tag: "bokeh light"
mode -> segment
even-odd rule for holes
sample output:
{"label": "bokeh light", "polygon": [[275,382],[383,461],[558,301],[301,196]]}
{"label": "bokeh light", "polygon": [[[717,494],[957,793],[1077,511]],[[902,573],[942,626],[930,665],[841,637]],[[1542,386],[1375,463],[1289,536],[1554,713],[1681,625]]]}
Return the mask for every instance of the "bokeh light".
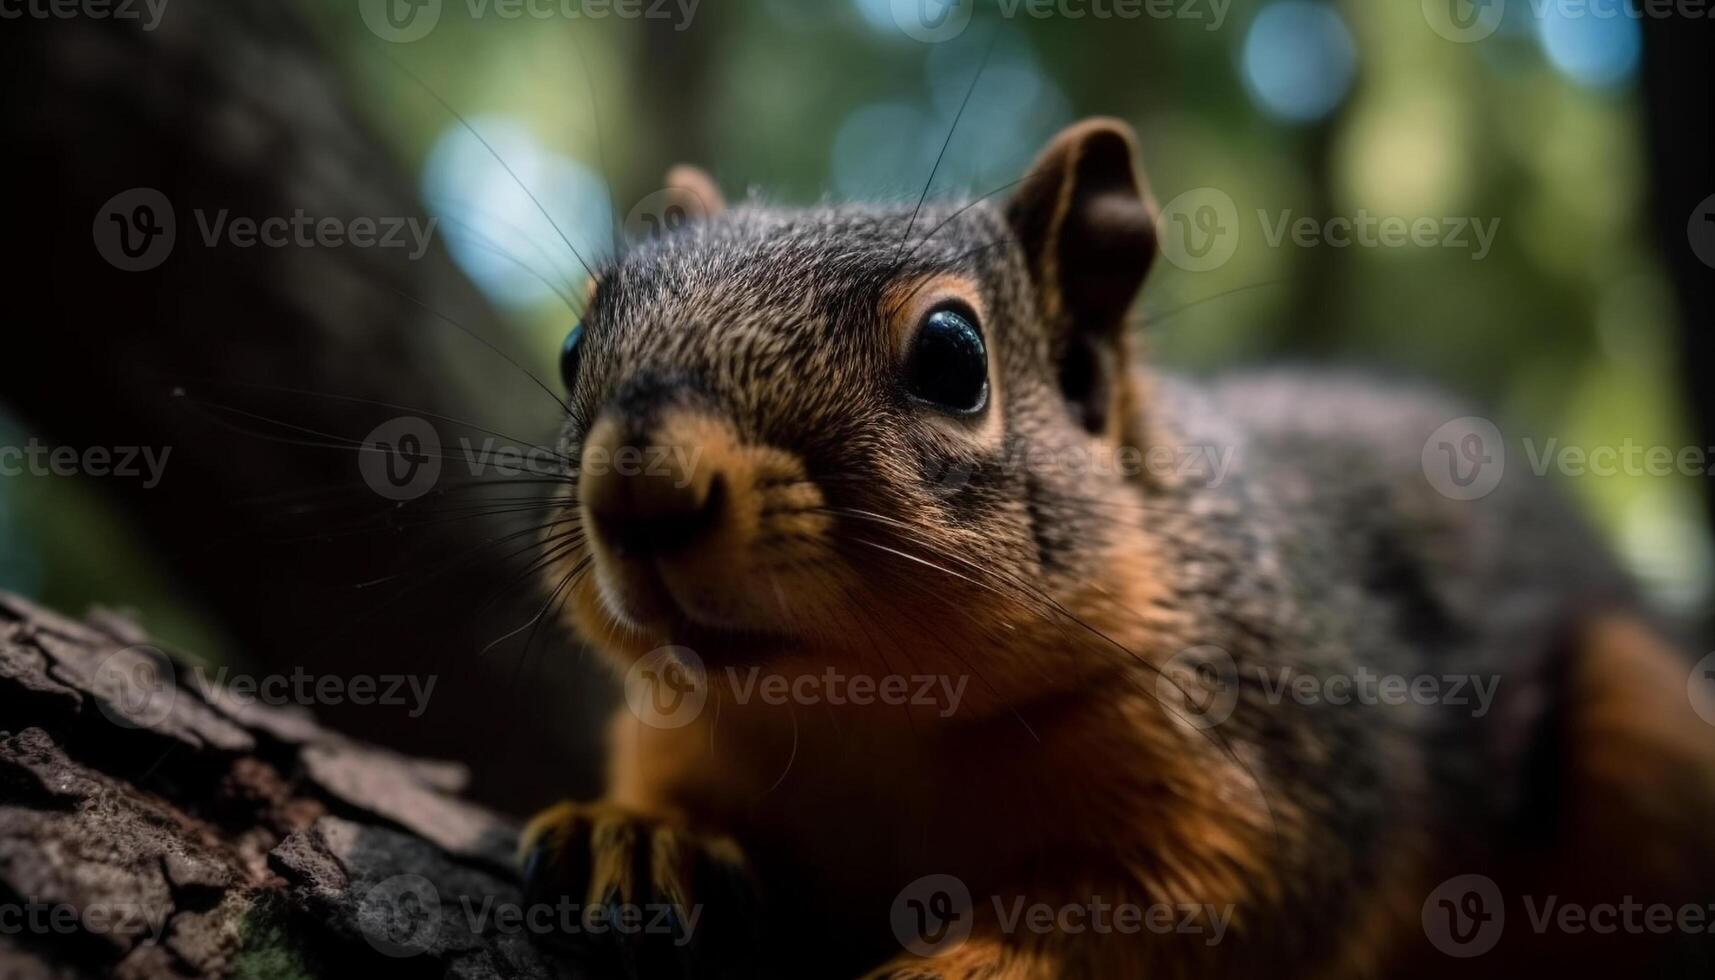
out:
{"label": "bokeh light", "polygon": [[[1429,28],[1420,0],[1260,0],[1232,6],[1218,31],[1188,18],[1039,16],[1020,1],[961,0],[970,25],[936,44],[911,37],[899,22],[918,0],[760,0],[699,6],[690,30],[658,18],[446,17],[430,37],[390,52],[478,127],[591,262],[609,248],[611,230],[676,161],[705,165],[735,202],[753,189],[762,201],[917,200],[977,69],[992,44],[985,72],[929,189],[932,198],[1006,191],[1057,128],[1084,114],[1114,114],[1137,127],[1143,171],[1161,203],[1204,186],[1229,194],[1243,219],[1238,247],[1222,268],[1195,273],[1157,262],[1139,309],[1154,364],[1195,373],[1286,358],[1331,358],[1427,378],[1495,409],[1516,430],[1586,446],[1633,438],[1678,447],[1702,438],[1685,405],[1675,345],[1682,329],[1649,208],[1651,174],[1640,76],[1642,22],[1618,1],[1506,0],[1498,31],[1476,43],[1457,43]],[[568,316],[549,286],[577,297],[585,271],[505,168],[384,57],[348,0],[308,0],[324,28],[354,104],[416,173],[454,260],[503,311],[534,372],[548,377]],[[1715,585],[1715,548],[1702,513],[1709,480],[1571,479],[1569,489],[1665,603],[1708,603]],[[119,548],[54,482],[48,492],[0,480],[0,583],[62,598],[69,607],[120,594],[158,621],[177,607],[146,599],[153,575],[123,578],[101,570],[114,589],[86,586],[84,548],[34,551],[56,526],[113,565]],[[1270,247],[1255,216],[1327,219],[1359,214],[1499,220],[1493,251],[1479,263],[1461,250]],[[930,15],[945,0],[920,0]]]}
{"label": "bokeh light", "polygon": [[1356,65],[1355,45],[1345,22],[1331,6],[1306,0],[1284,0],[1266,6],[1251,23],[1243,48],[1243,78],[1252,97],[1265,112],[1277,118],[1294,122],[1310,122],[1325,116],[1339,106],[1351,88]]}
{"label": "bokeh light", "polygon": [[841,198],[897,198],[905,194],[909,182],[925,180],[935,160],[934,129],[928,112],[904,103],[879,103],[858,108],[843,121],[835,137],[831,160],[833,188]]}
{"label": "bokeh light", "polygon": [[1026,36],[1004,28],[992,41],[941,44],[927,48],[921,103],[895,100],[855,108],[841,123],[832,147],[831,176],[835,192],[842,197],[916,201],[933,175],[931,197],[988,194],[1020,178],[1044,143],[1074,117],[1068,99],[1046,74]]}
{"label": "bokeh light", "polygon": [[[852,6],[859,15],[862,21],[873,30],[883,35],[902,39],[905,37],[900,30],[892,12],[892,0],[850,0]],[[932,4],[937,0],[926,0]]]}
{"label": "bokeh light", "polygon": [[456,262],[492,301],[514,308],[532,307],[559,297],[575,297],[586,274],[578,256],[593,265],[596,258],[612,251],[614,219],[607,185],[591,168],[545,147],[522,122],[502,116],[471,119],[470,129],[454,122],[439,135],[423,166],[422,185],[427,204],[441,222],[439,230]]}
{"label": "bokeh light", "polygon": [[[1043,68],[1027,36],[1009,26],[988,42],[936,44],[926,63],[926,77],[939,131],[935,135],[937,153],[951,131],[953,138],[936,179],[936,190],[986,192],[1015,180],[1026,171],[1043,144],[1074,117],[1070,103]],[[968,91],[972,95],[961,119],[958,113]],[[982,77],[974,93],[969,87],[980,68]]]}
{"label": "bokeh light", "polygon": [[1539,14],[1538,38],[1549,61],[1565,75],[1582,84],[1595,87],[1614,85],[1628,80],[1635,72],[1641,55],[1642,39],[1641,26],[1636,17],[1621,9],[1624,5],[1616,0],[1612,3],[1571,6],[1547,3]]}

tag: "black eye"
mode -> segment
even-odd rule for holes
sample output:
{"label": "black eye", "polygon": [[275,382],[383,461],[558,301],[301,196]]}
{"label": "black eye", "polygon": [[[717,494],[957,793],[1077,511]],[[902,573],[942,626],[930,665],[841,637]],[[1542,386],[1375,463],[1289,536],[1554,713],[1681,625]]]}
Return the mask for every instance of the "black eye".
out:
{"label": "black eye", "polygon": [[562,381],[568,391],[574,389],[580,358],[580,352],[584,329],[583,323],[576,323],[563,343],[560,359],[560,372]]}
{"label": "black eye", "polygon": [[905,365],[906,386],[911,394],[938,407],[960,414],[975,414],[987,404],[988,384],[986,349],[980,332],[967,316],[953,309],[942,309],[929,314],[918,331]]}

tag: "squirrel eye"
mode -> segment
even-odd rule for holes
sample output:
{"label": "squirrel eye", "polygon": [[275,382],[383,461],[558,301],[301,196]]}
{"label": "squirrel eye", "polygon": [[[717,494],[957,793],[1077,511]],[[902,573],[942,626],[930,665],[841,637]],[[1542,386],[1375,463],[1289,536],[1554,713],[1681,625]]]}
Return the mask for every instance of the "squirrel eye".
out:
{"label": "squirrel eye", "polygon": [[585,326],[580,322],[575,324],[563,343],[560,358],[560,373],[562,381],[568,391],[574,388],[580,359],[580,351]]}
{"label": "squirrel eye", "polygon": [[914,397],[956,414],[974,414],[986,406],[988,391],[987,354],[982,336],[971,320],[957,310],[944,308],[932,312],[925,320],[915,336],[905,367],[906,388]]}

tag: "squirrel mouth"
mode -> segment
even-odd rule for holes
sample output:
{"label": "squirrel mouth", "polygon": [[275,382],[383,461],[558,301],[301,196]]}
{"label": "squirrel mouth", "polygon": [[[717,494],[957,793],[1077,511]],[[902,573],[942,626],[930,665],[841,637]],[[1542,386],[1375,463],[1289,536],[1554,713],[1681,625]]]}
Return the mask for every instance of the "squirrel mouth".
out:
{"label": "squirrel mouth", "polygon": [[747,659],[779,649],[788,638],[783,632],[740,620],[712,607],[705,586],[689,591],[673,588],[673,576],[656,561],[621,561],[610,564],[598,560],[598,586],[604,605],[615,619],[632,628],[661,636],[664,641],[686,645],[703,654],[720,651]]}

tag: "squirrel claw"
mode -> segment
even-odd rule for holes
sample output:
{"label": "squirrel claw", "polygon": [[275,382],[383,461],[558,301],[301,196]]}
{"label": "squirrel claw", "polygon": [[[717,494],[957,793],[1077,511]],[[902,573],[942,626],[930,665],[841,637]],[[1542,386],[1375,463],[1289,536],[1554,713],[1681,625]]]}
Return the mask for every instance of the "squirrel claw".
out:
{"label": "squirrel claw", "polygon": [[582,804],[566,802],[554,806],[531,820],[522,834],[519,856],[528,908],[550,907],[555,928],[537,935],[540,942],[565,952],[598,976],[657,977],[751,977],[760,939],[754,928],[760,917],[757,891],[742,850],[728,837],[699,834],[673,818],[639,813],[607,803]]}

